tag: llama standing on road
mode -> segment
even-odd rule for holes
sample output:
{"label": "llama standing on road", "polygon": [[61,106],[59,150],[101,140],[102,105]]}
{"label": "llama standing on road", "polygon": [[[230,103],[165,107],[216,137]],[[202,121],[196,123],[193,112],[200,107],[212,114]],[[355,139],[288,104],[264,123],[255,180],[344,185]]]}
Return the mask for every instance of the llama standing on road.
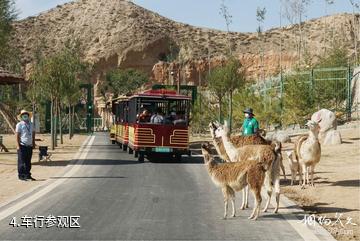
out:
{"label": "llama standing on road", "polygon": [[291,173],[291,185],[293,185],[296,180],[296,176],[298,172],[299,174],[299,185],[301,185],[301,181],[300,183],[301,178],[300,174],[301,172],[299,163],[295,156],[295,152],[293,151],[286,151],[286,155],[288,160],[289,166]]}
{"label": "llama standing on road", "polygon": [[[210,132],[213,142],[213,144],[220,158],[227,162],[231,162],[231,161],[226,152],[224,146],[223,142],[221,137],[217,137],[215,136],[215,132],[220,126],[224,128],[224,130],[226,130],[228,136],[231,143],[237,148],[241,147],[245,145],[272,145],[275,143],[272,141],[267,140],[260,135],[256,134],[256,135],[245,136],[239,135],[234,136],[230,136],[230,132],[226,120],[224,124],[224,125],[217,123],[212,122],[209,124],[209,128]],[[286,178],[285,169],[281,159],[280,163],[280,167],[283,173],[284,178],[286,181]]]}
{"label": "llama standing on road", "polygon": [[[229,137],[230,133],[226,120],[224,126],[218,123],[211,122],[209,125],[210,133],[213,140],[213,143],[218,154],[222,159],[228,162],[231,161],[225,150],[224,144],[221,137],[215,137],[215,131],[220,127],[224,128],[226,132],[228,137],[230,138],[230,142],[237,148],[247,145],[274,145],[274,143],[265,139],[261,135],[241,136],[233,136]],[[242,203],[240,209],[244,209],[249,207],[248,204],[249,188],[247,187],[243,189],[243,196]],[[280,192],[280,174],[275,167],[274,171],[273,184],[275,184],[277,192]],[[279,155],[280,160],[276,163],[280,165],[283,172],[284,178],[286,180],[285,170],[284,166],[282,162],[282,157],[283,156]],[[266,212],[269,205],[270,200],[268,200],[267,204],[263,211]]]}
{"label": "llama standing on road", "polygon": [[224,214],[223,218],[226,219],[229,199],[232,204],[232,217],[235,217],[236,212],[235,209],[235,192],[243,189],[248,184],[254,196],[255,204],[252,213],[249,218],[255,220],[258,218],[262,199],[261,196],[261,189],[264,183],[265,173],[271,163],[261,162],[254,160],[244,160],[240,162],[228,163],[216,163],[213,157],[210,153],[209,145],[203,144],[202,147],[202,152],[207,170],[214,184],[222,188],[224,199]]}
{"label": "llama standing on road", "polygon": [[[269,145],[273,144],[272,141],[268,141],[259,135],[241,136],[233,136],[229,137],[230,136],[230,132],[226,120],[223,126],[220,124],[211,122],[209,125],[210,133],[212,137],[215,148],[218,154],[223,160],[227,162],[232,162],[227,154],[221,137],[215,137],[215,131],[221,126],[226,132],[228,137],[230,138],[230,142],[237,148],[247,145]],[[243,194],[242,204],[240,209],[248,208],[248,186],[242,190]],[[279,163],[283,171],[284,177],[286,179],[284,166],[282,164],[282,158]],[[263,211],[267,211],[267,207],[266,209]]]}
{"label": "llama standing on road", "polygon": [[271,145],[246,145],[242,147],[237,148],[233,145],[229,139],[228,135],[228,131],[226,127],[220,126],[215,132],[215,137],[221,137],[227,154],[232,162],[238,162],[250,160],[254,160],[258,162],[268,166],[265,177],[265,185],[267,188],[268,199],[263,211],[266,212],[270,203],[272,192],[272,187],[274,184],[276,196],[276,200],[277,204],[274,210],[274,214],[278,211],[280,196],[280,177],[279,179],[280,171],[281,149],[281,144],[276,142]]}
{"label": "llama standing on road", "polygon": [[[294,151],[295,155],[294,156],[299,163],[300,167],[300,182],[302,182],[302,188],[305,188],[306,183],[314,187],[314,180],[313,178],[315,166],[319,163],[321,155],[321,148],[318,136],[320,128],[319,125],[320,120],[318,121],[309,120],[306,125],[309,129],[308,136],[304,136],[299,139],[295,145]],[[309,171],[311,174],[311,182],[309,182]],[[301,172],[304,174],[302,178]]]}

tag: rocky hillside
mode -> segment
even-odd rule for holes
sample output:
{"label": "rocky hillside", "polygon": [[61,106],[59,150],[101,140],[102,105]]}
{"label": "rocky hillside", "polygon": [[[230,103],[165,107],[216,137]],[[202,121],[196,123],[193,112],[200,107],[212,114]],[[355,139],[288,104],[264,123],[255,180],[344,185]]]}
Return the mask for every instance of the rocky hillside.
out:
{"label": "rocky hillside", "polygon": [[[262,48],[264,52],[263,63],[265,75],[275,74],[279,70],[280,50],[280,41],[282,37],[282,65],[285,70],[291,68],[297,60],[298,25],[294,25],[282,28],[271,29],[264,34],[263,41],[254,33],[244,33],[232,32],[228,36],[226,32],[211,29],[199,28],[170,20],[125,0],[78,0],[52,9],[37,16],[28,18],[14,23],[15,31],[14,42],[21,51],[23,63],[27,71],[31,65],[35,50],[42,42],[44,46],[46,54],[51,54],[62,48],[63,44],[69,39],[78,39],[81,43],[87,60],[93,63],[95,67],[93,79],[94,83],[100,81],[107,70],[118,67],[125,68],[130,67],[140,69],[148,73],[153,78],[154,82],[168,83],[170,78],[169,73],[173,70],[176,75],[179,68],[178,63],[168,63],[161,61],[170,56],[179,56],[183,63],[183,73],[181,78],[184,82],[197,84],[202,80],[210,67],[223,63],[228,47],[228,37],[230,40],[234,55],[243,61],[250,75],[258,77],[261,63],[258,51]],[[353,16],[349,14],[341,14],[308,21],[303,24],[303,42],[307,47],[313,61],[329,46],[334,39],[341,40],[349,50],[353,49],[354,34],[352,30],[353,22]],[[324,35],[325,23],[327,27],[326,39]],[[359,15],[355,21],[359,25]]]}

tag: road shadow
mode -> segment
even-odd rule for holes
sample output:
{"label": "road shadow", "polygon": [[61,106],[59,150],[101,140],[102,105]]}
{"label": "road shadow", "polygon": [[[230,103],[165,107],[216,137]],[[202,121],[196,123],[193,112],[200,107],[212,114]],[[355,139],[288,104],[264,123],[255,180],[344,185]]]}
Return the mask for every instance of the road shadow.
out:
{"label": "road shadow", "polygon": [[347,138],[350,140],[360,140],[360,137],[356,137],[354,138]]}
{"label": "road shadow", "polygon": [[[80,165],[131,165],[142,164],[135,160],[124,160],[106,159],[87,159]],[[76,162],[75,165],[77,164]]]}
{"label": "road shadow", "polygon": [[33,162],[32,165],[37,166],[65,166],[69,164],[71,162],[68,160],[60,160],[58,161],[41,161]]}
{"label": "road shadow", "polygon": [[[87,159],[79,165],[127,165],[140,164],[137,160],[124,160],[106,159]],[[65,166],[70,164],[71,165],[78,165],[80,164],[77,162],[72,162],[68,160],[59,160],[57,161],[44,161],[32,163],[32,165],[45,166]]]}
{"label": "road shadow", "polygon": [[110,179],[114,178],[115,179],[121,179],[126,178],[128,177],[120,176],[73,176],[69,177],[50,177],[50,179],[106,179],[110,178]]}
{"label": "road shadow", "polygon": [[146,157],[146,160],[151,163],[162,164],[203,164],[204,162],[202,157],[185,156],[183,155],[181,159],[181,161],[177,161],[175,158],[168,155],[169,156],[162,156],[150,157]]}
{"label": "road shadow", "polygon": [[360,181],[359,179],[356,179],[352,180],[346,180],[334,182],[330,185],[332,186],[336,186],[351,187],[360,187]]}
{"label": "road shadow", "polygon": [[322,213],[345,213],[355,211],[359,211],[359,209],[352,209],[339,207],[329,206],[327,205],[334,205],[330,203],[315,203],[310,206],[305,205],[303,206],[299,206],[305,211],[311,213],[319,214]]}

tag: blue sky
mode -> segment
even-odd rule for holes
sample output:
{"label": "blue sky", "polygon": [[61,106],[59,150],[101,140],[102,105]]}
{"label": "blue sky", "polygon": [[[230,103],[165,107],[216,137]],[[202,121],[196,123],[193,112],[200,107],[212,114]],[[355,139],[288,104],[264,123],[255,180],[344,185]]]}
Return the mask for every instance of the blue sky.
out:
{"label": "blue sky", "polygon": [[[224,30],[226,29],[225,21],[219,14],[221,0],[134,0],[133,2],[143,7],[158,13],[161,15],[177,21],[190,24],[196,26],[206,27]],[[230,27],[231,31],[252,32],[256,31],[257,26],[256,15],[256,11],[257,7],[265,7],[267,11],[264,26],[265,30],[270,28],[279,26],[280,16],[279,18],[280,6],[279,0],[225,0],[225,4],[227,5],[232,16],[232,23]],[[47,10],[58,5],[71,0],[16,0],[16,6],[20,13],[19,18],[21,19],[29,16],[36,15],[43,11]],[[312,0],[307,12],[305,19],[316,18],[325,15],[325,0]],[[335,0],[336,2],[327,9],[328,14],[347,12],[352,12],[352,8],[348,0]],[[283,23],[288,24],[285,18],[283,18]]]}

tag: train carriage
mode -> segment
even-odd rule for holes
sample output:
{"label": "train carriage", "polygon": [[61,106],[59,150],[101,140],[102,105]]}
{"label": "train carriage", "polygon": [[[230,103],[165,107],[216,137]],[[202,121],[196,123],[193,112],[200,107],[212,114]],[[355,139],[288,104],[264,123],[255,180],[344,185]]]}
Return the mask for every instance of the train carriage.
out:
{"label": "train carriage", "polygon": [[128,142],[128,114],[129,110],[128,105],[128,97],[121,97],[114,99],[112,102],[112,111],[114,115],[114,137],[114,141],[119,144],[120,148],[121,148],[125,151],[127,150]]}
{"label": "train carriage", "polygon": [[[161,89],[162,90],[151,90],[131,96],[128,101],[128,143],[129,153],[135,152],[135,156],[138,157],[138,162],[143,162],[146,155],[149,158],[155,158],[160,155],[171,156],[175,158],[179,161],[182,154],[190,154],[189,147],[189,135],[188,128],[189,124],[190,104],[191,98],[187,96],[178,94],[174,91]],[[162,120],[153,121],[160,113]],[[147,114],[147,118],[142,117]]]}

